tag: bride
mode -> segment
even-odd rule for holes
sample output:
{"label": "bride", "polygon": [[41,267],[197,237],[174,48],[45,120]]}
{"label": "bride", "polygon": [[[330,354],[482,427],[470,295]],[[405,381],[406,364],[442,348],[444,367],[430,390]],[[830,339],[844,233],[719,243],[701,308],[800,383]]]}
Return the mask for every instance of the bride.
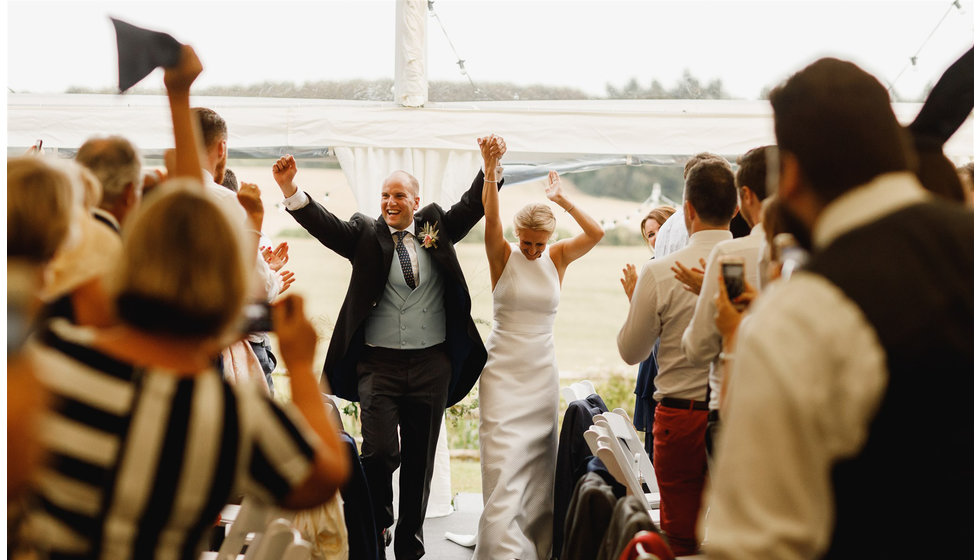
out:
{"label": "bride", "polygon": [[568,200],[563,193],[558,173],[550,171],[545,196],[572,216],[584,231],[573,238],[550,243],[557,222],[548,204],[531,203],[517,213],[514,222],[518,245],[505,241],[499,210],[496,167],[505,146],[502,138],[492,137],[479,143],[487,164],[483,198],[486,220],[485,242],[493,290],[494,322],[487,343],[489,357],[479,381],[480,411],[480,447],[484,508],[480,519],[474,556],[478,559],[519,558],[529,560],[549,558],[552,538],[553,492],[557,447],[558,373],[552,332],[566,266],[592,249],[603,237],[602,227]]}

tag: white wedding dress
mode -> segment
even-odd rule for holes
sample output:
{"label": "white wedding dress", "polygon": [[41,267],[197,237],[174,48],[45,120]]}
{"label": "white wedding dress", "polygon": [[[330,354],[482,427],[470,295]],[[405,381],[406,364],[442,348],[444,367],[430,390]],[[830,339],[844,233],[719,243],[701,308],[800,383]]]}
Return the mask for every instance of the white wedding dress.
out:
{"label": "white wedding dress", "polygon": [[519,558],[523,560],[548,559],[552,542],[553,492],[557,450],[558,377],[554,346],[553,327],[560,296],[558,272],[547,249],[540,258],[529,261],[516,245],[512,245],[509,259],[493,291],[494,324],[487,341],[488,360],[479,381],[480,417],[480,448],[484,509],[480,518],[474,559]]}

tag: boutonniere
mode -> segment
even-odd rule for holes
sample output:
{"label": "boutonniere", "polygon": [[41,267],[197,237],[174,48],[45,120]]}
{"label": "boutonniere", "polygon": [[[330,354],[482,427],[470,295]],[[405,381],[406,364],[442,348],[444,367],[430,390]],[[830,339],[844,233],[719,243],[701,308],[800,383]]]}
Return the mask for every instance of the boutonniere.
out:
{"label": "boutonniere", "polygon": [[437,247],[438,235],[438,231],[433,224],[426,222],[421,229],[420,232],[421,243],[423,247],[427,249]]}

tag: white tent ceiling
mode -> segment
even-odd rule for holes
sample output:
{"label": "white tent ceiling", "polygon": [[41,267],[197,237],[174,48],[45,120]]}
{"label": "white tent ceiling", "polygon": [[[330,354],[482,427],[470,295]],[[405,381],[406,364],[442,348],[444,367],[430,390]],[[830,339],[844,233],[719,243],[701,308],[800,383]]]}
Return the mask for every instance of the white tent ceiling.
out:
{"label": "white tent ceiling", "polygon": [[[386,174],[401,168],[419,177],[425,199],[451,205],[481,164],[475,138],[491,133],[503,136],[508,143],[507,176],[512,182],[545,176],[549,166],[562,172],[604,165],[627,163],[681,163],[691,154],[706,151],[734,157],[753,147],[773,143],[771,110],[765,101],[703,100],[594,100],[428,103],[424,108],[403,108],[393,103],[304,99],[212,97],[194,97],[191,104],[213,108],[229,123],[229,149],[233,157],[272,157],[287,153],[321,156],[333,149],[364,211],[374,212],[378,190]],[[173,145],[169,110],[164,96],[64,94],[60,95],[8,94],[8,148],[25,148],[42,138],[45,147],[73,151],[92,135],[120,134],[132,140],[145,154],[158,154]],[[946,145],[946,154],[958,164],[973,157],[973,115]],[[918,112],[920,104],[895,104],[899,121],[910,122]]]}
{"label": "white tent ceiling", "polygon": [[[734,155],[773,141],[771,112],[767,101],[704,100],[595,100],[430,103],[423,108],[403,108],[392,103],[307,99],[195,97],[191,103],[215,109],[229,124],[229,148],[245,151],[335,147],[401,148],[476,151],[475,137],[493,132],[506,138],[512,161],[526,155],[536,161],[551,156],[683,156],[703,151]],[[54,95],[8,94],[8,147],[28,147],[41,137],[47,147],[74,149],[91,135],[117,133],[132,139],[143,151],[154,152],[172,146],[171,125],[165,97],[133,95]],[[946,153],[955,161],[973,156],[973,115],[946,145]],[[901,122],[909,122],[919,110],[920,104],[895,104],[895,110]]]}

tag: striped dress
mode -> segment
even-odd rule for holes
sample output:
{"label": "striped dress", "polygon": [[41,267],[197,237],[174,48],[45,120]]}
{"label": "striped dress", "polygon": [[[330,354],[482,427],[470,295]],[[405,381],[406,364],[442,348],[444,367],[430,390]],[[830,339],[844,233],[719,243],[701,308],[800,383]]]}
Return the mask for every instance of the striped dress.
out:
{"label": "striped dress", "polygon": [[49,458],[36,477],[34,504],[28,514],[28,537],[52,558],[159,559],[196,559],[222,508],[232,496],[247,494],[272,503],[279,502],[310,475],[316,437],[295,408],[274,403],[255,386],[231,386],[213,369],[193,376],[179,376],[163,370],[137,368],[92,348],[93,332],[60,319],[52,321],[40,334],[43,358],[37,375],[52,394],[52,406],[41,426],[41,439]]}

